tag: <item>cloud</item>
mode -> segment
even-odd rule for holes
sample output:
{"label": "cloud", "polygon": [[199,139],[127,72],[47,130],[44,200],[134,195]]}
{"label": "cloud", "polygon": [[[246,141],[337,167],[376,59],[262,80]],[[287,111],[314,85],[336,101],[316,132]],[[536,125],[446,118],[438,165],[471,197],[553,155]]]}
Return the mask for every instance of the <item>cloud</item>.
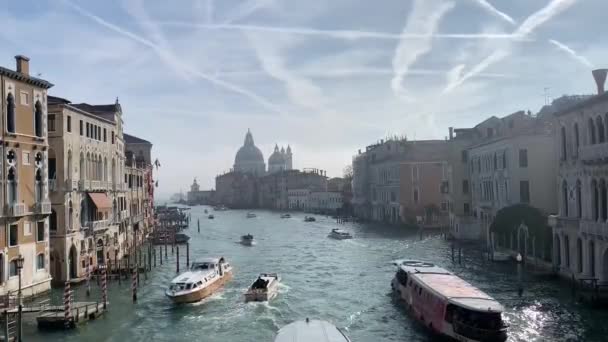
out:
{"label": "cloud", "polygon": [[505,13],[499,10],[485,0],[473,0],[473,1],[485,10],[487,11],[491,14],[513,25],[517,25],[515,21],[512,17]]}
{"label": "cloud", "polygon": [[594,68],[594,65],[585,57],[579,54],[575,51],[561,42],[552,39],[548,41],[558,48],[558,49],[567,53],[574,59],[579,62],[586,67],[590,68]]}
{"label": "cloud", "polygon": [[473,40],[492,39],[500,39],[509,40],[515,38],[512,34],[476,33],[436,33],[432,34],[424,33],[393,33],[372,31],[356,30],[325,30],[312,28],[302,27],[265,26],[257,25],[231,24],[216,24],[212,25],[178,21],[158,21],[157,23],[162,26],[182,28],[200,28],[212,30],[232,30],[252,32],[266,32],[310,36],[318,36],[332,38],[349,40],[368,39],[393,40],[425,40],[430,38],[443,39]]}
{"label": "cloud", "polygon": [[89,12],[77,5],[67,0],[63,0],[66,4],[82,15],[107,28],[113,31],[129,38],[154,50],[165,64],[177,72],[181,75],[192,74],[223,88],[242,95],[259,104],[277,113],[282,114],[282,110],[275,104],[248,90],[231,83],[216,78],[201,72],[191,66],[187,65],[169,51],[148,40],[109,22]]}
{"label": "cloud", "polygon": [[444,15],[454,7],[454,3],[450,2],[444,3],[437,3],[436,1],[420,0],[416,0],[408,17],[406,25],[403,30],[403,36],[408,36],[414,34],[423,36],[427,38],[411,41],[403,39],[398,43],[392,63],[394,75],[391,81],[391,86],[395,94],[403,98],[407,98],[407,93],[403,85],[403,82],[411,66],[417,61],[419,57],[431,51],[432,39],[433,34],[437,31],[440,21]]}
{"label": "cloud", "polygon": [[[548,5],[528,17],[515,31],[513,35],[519,40],[525,39],[537,28],[557,15],[564,11],[576,2],[576,0],[552,0]],[[472,77],[474,77],[491,66],[501,61],[511,54],[512,46],[512,42],[505,46],[496,50],[469,71],[459,78],[449,83],[442,92],[445,93],[450,92]]]}

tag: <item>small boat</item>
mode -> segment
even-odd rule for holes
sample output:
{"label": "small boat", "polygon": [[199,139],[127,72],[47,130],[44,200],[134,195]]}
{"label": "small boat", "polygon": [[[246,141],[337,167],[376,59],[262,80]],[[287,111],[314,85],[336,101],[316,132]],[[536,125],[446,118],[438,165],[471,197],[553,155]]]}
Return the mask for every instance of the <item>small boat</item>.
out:
{"label": "small boat", "polygon": [[232,278],[232,266],[222,257],[218,258],[209,258],[193,262],[189,270],[179,275],[172,280],[169,288],[165,291],[165,295],[171,299],[175,303],[190,303],[199,301],[213,294]]}
{"label": "small boat", "polygon": [[245,294],[245,302],[256,301],[269,301],[277,296],[280,279],[277,273],[262,273],[253,283]]}
{"label": "small boat", "polygon": [[250,213],[247,213],[246,217],[249,218],[253,218],[257,217],[255,213],[254,213],[248,212]]}
{"label": "small boat", "polygon": [[241,240],[240,243],[247,246],[253,246],[255,243],[253,235],[249,234],[241,236]]}
{"label": "small boat", "polygon": [[304,220],[306,222],[314,222],[317,220],[314,217],[310,216],[306,216]]}
{"label": "small boat", "polygon": [[288,213],[284,213],[286,214],[281,214],[280,218],[284,219],[287,218],[291,218],[291,215]]}
{"label": "small boat", "polygon": [[212,214],[211,213],[208,217],[208,219],[214,219],[214,215]]}
{"label": "small boat", "polygon": [[175,243],[178,244],[183,244],[187,243],[190,239],[191,238],[187,235],[182,233],[179,233],[175,234]]}
{"label": "small boat", "polygon": [[343,331],[327,321],[317,320],[309,320],[307,317],[306,320],[296,321],[289,324],[280,329],[275,338],[274,342],[314,341],[315,342],[350,342],[351,340],[347,337]]}
{"label": "small boat", "polygon": [[351,234],[348,232],[341,229],[334,228],[329,234],[328,237],[330,237],[336,239],[341,239],[339,240],[346,239],[351,239],[353,238]]}
{"label": "small boat", "polygon": [[502,319],[503,306],[491,297],[459,277],[444,269],[433,264],[414,260],[402,260],[395,262],[398,269],[391,283],[391,287],[399,299],[403,300],[414,316],[417,319],[435,333],[460,341],[472,342],[477,341],[494,341],[501,342],[506,341],[508,325]]}
{"label": "small boat", "polygon": [[205,208],[204,213],[207,214],[208,212],[207,208],[206,210]]}

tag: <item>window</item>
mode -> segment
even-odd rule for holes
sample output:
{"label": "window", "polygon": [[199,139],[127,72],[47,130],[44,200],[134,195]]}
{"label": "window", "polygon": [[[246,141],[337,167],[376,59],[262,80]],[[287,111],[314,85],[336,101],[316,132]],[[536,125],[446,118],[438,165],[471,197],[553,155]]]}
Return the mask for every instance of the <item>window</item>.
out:
{"label": "window", "polygon": [[416,203],[417,204],[419,200],[419,194],[418,189],[415,189],[413,193],[413,197],[414,203]]}
{"label": "window", "polygon": [[529,203],[530,199],[529,186],[529,181],[520,181],[520,202],[525,203]]}
{"label": "window", "polygon": [[25,236],[29,236],[32,235],[32,231],[31,224],[30,222],[24,222],[24,234]]}
{"label": "window", "polygon": [[17,261],[15,260],[11,260],[9,267],[9,277],[11,277],[18,276]]}
{"label": "window", "polygon": [[89,123],[86,123],[86,137],[90,137],[90,127]]}
{"label": "window", "polygon": [[412,180],[418,180],[419,178],[418,166],[417,165],[413,165],[412,168]]}
{"label": "window", "polygon": [[80,135],[83,136],[83,122],[81,119],[79,122]]}
{"label": "window", "polygon": [[37,260],[36,264],[37,266],[37,270],[41,270],[45,268],[45,260],[44,255],[45,254],[41,253],[37,255]]}
{"label": "window", "polygon": [[565,127],[562,126],[560,131],[561,145],[561,158],[562,160],[566,160],[567,158],[567,146],[566,135],[566,131]]}
{"label": "window", "polygon": [[[48,131],[55,131],[55,115],[53,114],[49,114],[48,117]],[[36,136],[42,136],[41,130],[40,132],[38,132],[38,128],[36,130]],[[38,121],[36,123],[36,127],[38,127]]]}
{"label": "window", "polygon": [[505,150],[504,153],[502,155],[502,168],[505,169],[507,168],[507,153]]}
{"label": "window", "polygon": [[102,137],[101,136],[101,127],[98,126],[97,129],[97,139],[101,141]]}
{"label": "window", "polygon": [[114,131],[112,131],[111,134],[111,143],[114,144],[115,136]]}
{"label": "window", "polygon": [[15,101],[14,97],[12,93],[9,93],[6,100],[7,114],[7,132],[11,133],[15,133],[15,105],[14,101]]}
{"label": "window", "polygon": [[465,203],[464,202],[463,207],[464,214],[467,214],[467,216],[470,212],[470,205],[469,203]]}
{"label": "window", "polygon": [[20,92],[20,104],[22,105],[29,106],[29,94],[26,92],[22,92],[24,91]]}
{"label": "window", "polygon": [[494,133],[494,132],[493,128],[487,128],[487,137],[489,138],[493,137]]}
{"label": "window", "polygon": [[446,202],[442,202],[441,205],[441,211],[447,211],[448,207],[448,206]]}
{"label": "window", "polygon": [[16,224],[11,224],[9,228],[9,245],[10,247],[17,246],[18,244],[18,225]]}
{"label": "window", "polygon": [[39,242],[43,242],[45,239],[45,222],[43,221],[38,221],[37,224],[37,228],[36,241]]}
{"label": "window", "polygon": [[519,167],[523,168],[528,167],[528,158],[527,149],[520,149],[519,152]]}
{"label": "window", "polygon": [[30,159],[31,153],[28,151],[23,151],[22,154],[22,161],[23,165],[31,165],[31,161]]}
{"label": "window", "polygon": [[[34,123],[35,135],[38,137],[43,137],[43,112],[42,105],[40,101],[36,101],[34,112]],[[55,131],[55,115],[48,115],[48,131]]]}
{"label": "window", "polygon": [[71,116],[68,115],[67,118],[67,132],[72,132],[71,123]]}
{"label": "window", "polygon": [[462,185],[462,193],[464,194],[468,194],[469,192],[469,184],[468,180],[463,180]]}
{"label": "window", "polygon": [[103,141],[106,142],[107,142],[107,131],[105,127],[103,130]]}
{"label": "window", "polygon": [[463,163],[466,163],[468,160],[468,152],[467,150],[463,150],[461,153],[461,159]]}

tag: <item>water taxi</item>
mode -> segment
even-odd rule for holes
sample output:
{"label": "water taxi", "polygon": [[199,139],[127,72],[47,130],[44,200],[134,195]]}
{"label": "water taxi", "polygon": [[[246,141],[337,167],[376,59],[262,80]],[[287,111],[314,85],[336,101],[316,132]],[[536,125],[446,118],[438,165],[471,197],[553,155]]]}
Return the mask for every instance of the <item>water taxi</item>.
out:
{"label": "water taxi", "polygon": [[208,217],[208,219],[214,219],[214,215],[212,214],[211,213]]}
{"label": "water taxi", "polygon": [[351,340],[345,335],[343,331],[327,321],[317,320],[309,320],[307,317],[306,320],[293,322],[285,326],[279,330],[275,338],[274,342],[314,341],[315,342],[351,342]]}
{"label": "water taxi", "polygon": [[241,236],[241,238],[240,243],[247,246],[253,246],[255,243],[253,235],[249,234]]}
{"label": "water taxi", "polygon": [[248,212],[250,213],[247,213],[246,217],[249,218],[254,218],[258,216],[254,213]]}
{"label": "water taxi", "polygon": [[172,280],[169,288],[165,291],[165,295],[171,299],[175,303],[190,303],[199,301],[213,294],[232,278],[232,266],[222,257],[220,258],[209,258],[193,262],[189,270],[179,275]]}
{"label": "water taxi", "polygon": [[482,341],[491,341],[502,342],[507,340],[507,325],[502,318],[503,307],[496,300],[459,277],[442,268],[430,263],[410,260],[394,262],[399,267],[391,284],[392,289],[411,311],[415,318],[437,334],[447,336],[459,341],[467,342]]}
{"label": "water taxi", "polygon": [[310,216],[306,216],[304,220],[306,222],[312,222],[316,221],[315,217]]}
{"label": "water taxi", "polygon": [[204,213],[207,214],[208,212],[208,210],[206,209],[204,209]]}
{"label": "water taxi", "polygon": [[256,301],[269,301],[278,295],[278,291],[280,279],[277,273],[261,273],[258,277],[253,283],[245,294],[245,302]]}
{"label": "water taxi", "polygon": [[353,238],[351,234],[348,232],[341,229],[334,228],[329,234],[328,237],[341,240],[344,239],[351,239]]}
{"label": "water taxi", "polygon": [[283,214],[279,217],[283,219],[287,218],[291,218],[291,215],[288,213],[284,213],[286,214]]}
{"label": "water taxi", "polygon": [[191,238],[187,235],[183,233],[176,233],[175,236],[175,243],[178,244],[183,244],[187,243],[190,239]]}

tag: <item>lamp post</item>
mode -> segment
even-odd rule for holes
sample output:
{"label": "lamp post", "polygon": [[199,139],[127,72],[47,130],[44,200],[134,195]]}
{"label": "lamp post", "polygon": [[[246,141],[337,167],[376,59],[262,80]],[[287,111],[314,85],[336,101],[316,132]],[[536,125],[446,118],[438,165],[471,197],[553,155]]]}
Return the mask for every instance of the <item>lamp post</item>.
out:
{"label": "lamp post", "polygon": [[22,340],[22,283],[21,274],[24,262],[24,258],[21,254],[17,257],[16,261],[16,265],[18,273],[18,329],[18,341],[21,342]]}
{"label": "lamp post", "polygon": [[521,297],[523,293],[522,276],[522,261],[523,259],[520,253],[519,252],[516,258],[517,263],[518,283],[518,295]]}

